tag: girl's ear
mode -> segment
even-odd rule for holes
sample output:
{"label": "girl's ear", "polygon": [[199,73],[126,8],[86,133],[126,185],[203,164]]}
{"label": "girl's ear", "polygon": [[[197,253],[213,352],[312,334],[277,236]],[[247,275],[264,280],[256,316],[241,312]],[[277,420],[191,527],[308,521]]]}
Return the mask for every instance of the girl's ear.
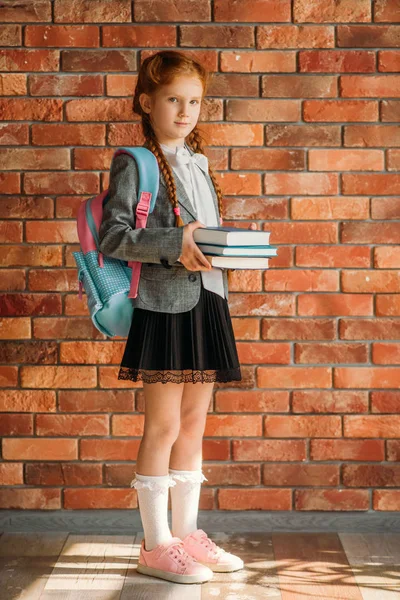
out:
{"label": "girl's ear", "polygon": [[151,108],[150,97],[145,93],[141,93],[139,97],[139,102],[141,107],[144,112],[149,113],[150,113]]}

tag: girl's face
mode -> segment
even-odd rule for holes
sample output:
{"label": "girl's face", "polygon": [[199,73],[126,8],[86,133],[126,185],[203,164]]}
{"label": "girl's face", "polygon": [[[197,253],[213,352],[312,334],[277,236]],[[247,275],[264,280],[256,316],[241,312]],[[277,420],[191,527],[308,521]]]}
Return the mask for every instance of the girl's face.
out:
{"label": "girl's face", "polygon": [[203,90],[202,82],[196,76],[182,76],[175,77],[172,83],[163,86],[151,97],[144,93],[140,95],[140,102],[143,110],[149,114],[154,131],[159,142],[172,147],[184,145],[185,139],[197,124],[200,112]]}

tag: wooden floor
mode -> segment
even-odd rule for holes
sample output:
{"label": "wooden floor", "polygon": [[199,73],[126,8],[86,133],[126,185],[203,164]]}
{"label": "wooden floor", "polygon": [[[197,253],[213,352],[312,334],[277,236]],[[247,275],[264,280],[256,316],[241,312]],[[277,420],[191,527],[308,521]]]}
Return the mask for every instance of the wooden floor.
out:
{"label": "wooden floor", "polygon": [[0,537],[0,600],[92,600],[253,600],[270,599],[295,600],[325,599],[356,600],[400,600],[400,534],[306,533],[240,533],[234,534],[216,533],[208,535],[227,550],[241,556],[246,564],[243,570],[229,574],[215,574],[212,581],[199,585],[175,584],[137,574],[136,569],[142,535],[76,535],[65,532],[33,533],[3,533]]}

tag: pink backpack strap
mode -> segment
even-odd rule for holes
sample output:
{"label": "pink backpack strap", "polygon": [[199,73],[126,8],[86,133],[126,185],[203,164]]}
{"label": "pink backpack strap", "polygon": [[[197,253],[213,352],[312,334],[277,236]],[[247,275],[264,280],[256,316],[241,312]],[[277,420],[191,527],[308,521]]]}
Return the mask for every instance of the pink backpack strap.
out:
{"label": "pink backpack strap", "polygon": [[[136,209],[136,224],[135,229],[144,228],[146,227],[152,195],[150,192],[142,192]],[[139,281],[141,272],[142,263],[138,261],[129,261],[128,266],[132,268],[132,275],[129,294],[128,292],[128,298],[135,298],[137,297]]]}

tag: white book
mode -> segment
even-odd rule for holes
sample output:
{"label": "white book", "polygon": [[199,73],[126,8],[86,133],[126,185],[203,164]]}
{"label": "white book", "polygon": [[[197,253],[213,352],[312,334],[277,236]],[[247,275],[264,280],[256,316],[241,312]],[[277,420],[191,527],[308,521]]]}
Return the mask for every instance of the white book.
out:
{"label": "white book", "polygon": [[202,228],[200,227],[193,231],[193,239],[198,245],[199,243],[226,246],[269,246],[270,232],[268,231],[258,231],[232,227],[210,227]]}
{"label": "white book", "polygon": [[216,267],[230,269],[267,269],[269,265],[269,258],[253,258],[249,257],[243,258],[236,257],[218,256],[205,255],[208,260],[213,267]]}
{"label": "white book", "polygon": [[215,256],[223,256],[246,257],[262,257],[277,256],[277,248],[270,246],[266,247],[260,246],[251,247],[247,246],[246,247],[240,246],[226,246],[199,244],[198,245],[203,254],[207,254]]}

